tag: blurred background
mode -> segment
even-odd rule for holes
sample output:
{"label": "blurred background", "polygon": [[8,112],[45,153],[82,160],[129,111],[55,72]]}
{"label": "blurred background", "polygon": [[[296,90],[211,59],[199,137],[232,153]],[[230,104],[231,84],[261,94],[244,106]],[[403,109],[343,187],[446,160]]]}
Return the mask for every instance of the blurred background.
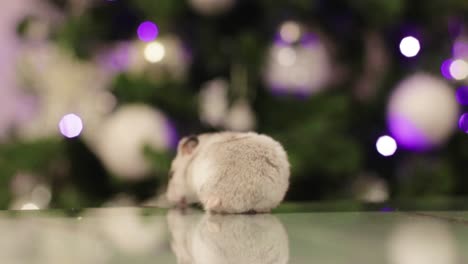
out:
{"label": "blurred background", "polygon": [[292,0],[288,1],[246,0],[17,0],[1,2],[0,14],[0,209],[72,208],[143,204],[164,194],[169,163],[174,158],[177,141],[182,137],[191,134],[226,130],[253,131],[270,135],[282,143],[287,151],[292,167],[291,185],[286,201],[354,201],[373,203],[402,199],[448,199],[468,196],[468,179],[465,172],[468,165],[468,117],[464,112],[468,103],[468,2],[464,0],[427,1],[403,0],[382,1],[376,0]]}

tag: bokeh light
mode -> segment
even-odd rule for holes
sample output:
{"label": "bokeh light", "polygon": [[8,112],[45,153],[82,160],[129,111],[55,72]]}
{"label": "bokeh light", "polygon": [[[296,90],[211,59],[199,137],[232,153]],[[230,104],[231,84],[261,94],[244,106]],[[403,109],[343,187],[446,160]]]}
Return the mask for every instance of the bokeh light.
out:
{"label": "bokeh light", "polygon": [[137,31],[139,39],[143,41],[148,42],[155,40],[158,35],[159,31],[158,28],[155,23],[154,23],[150,21],[146,21],[142,23],[139,26]]}
{"label": "bokeh light", "polygon": [[144,54],[145,59],[151,63],[156,63],[161,61],[164,57],[166,53],[164,46],[159,42],[155,41],[150,43],[145,47]]}
{"label": "bokeh light", "polygon": [[80,135],[83,129],[83,124],[81,118],[75,114],[67,114],[60,120],[59,127],[61,134],[68,138],[72,138],[76,137]]}
{"label": "bokeh light", "polygon": [[468,77],[468,63],[465,61],[460,59],[456,59],[450,64],[449,71],[452,78],[456,80],[462,80]]}
{"label": "bokeh light", "polygon": [[410,36],[407,36],[402,39],[399,46],[401,53],[406,57],[413,57],[417,55],[419,53],[420,49],[420,44],[418,40],[414,37]]}
{"label": "bokeh light", "polygon": [[287,43],[292,43],[296,42],[300,39],[301,35],[301,30],[300,26],[297,22],[291,21],[287,21],[282,24],[280,28],[279,32],[281,39],[282,40]]}
{"label": "bokeh light", "polygon": [[459,125],[460,131],[461,129],[464,133],[468,133],[468,113],[464,113],[464,115],[463,113],[459,119]]}
{"label": "bokeh light", "polygon": [[459,58],[468,58],[468,38],[465,37],[467,36],[462,36],[458,38],[457,38],[454,43],[453,46],[453,56]]}
{"label": "bokeh light", "polygon": [[441,68],[440,69],[443,76],[445,78],[449,80],[453,79],[451,74],[450,71],[450,67],[452,63],[453,60],[451,59],[447,59],[441,64]]}
{"label": "bokeh light", "polygon": [[391,137],[387,135],[385,135],[380,137],[379,137],[376,143],[376,148],[379,153],[383,156],[388,157],[386,156],[391,156],[396,152],[397,148],[397,144],[395,140]]}
{"label": "bokeh light", "polygon": [[468,105],[468,86],[462,86],[458,88],[456,92],[456,98],[459,104],[460,103],[462,105]]}

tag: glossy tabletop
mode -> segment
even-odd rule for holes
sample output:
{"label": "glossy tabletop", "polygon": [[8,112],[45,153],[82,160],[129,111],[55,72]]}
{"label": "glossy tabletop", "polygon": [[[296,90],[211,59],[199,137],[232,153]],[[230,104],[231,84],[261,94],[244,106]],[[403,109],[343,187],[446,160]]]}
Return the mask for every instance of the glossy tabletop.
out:
{"label": "glossy tabletop", "polygon": [[390,263],[415,264],[440,263],[449,264],[468,263],[468,211],[410,212],[395,211],[387,212],[300,212],[246,215],[210,215],[195,209],[183,211],[152,208],[108,208],[104,209],[91,209],[68,213],[59,210],[37,211],[5,211],[0,214],[0,241],[1,263],[149,263],[201,263],[205,264],[240,263],[360,263]]}

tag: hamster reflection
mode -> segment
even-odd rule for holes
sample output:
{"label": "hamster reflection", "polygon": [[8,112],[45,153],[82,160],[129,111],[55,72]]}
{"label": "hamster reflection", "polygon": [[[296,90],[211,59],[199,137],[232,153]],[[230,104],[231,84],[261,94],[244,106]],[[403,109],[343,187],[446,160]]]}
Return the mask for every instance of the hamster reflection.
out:
{"label": "hamster reflection", "polygon": [[275,216],[266,214],[252,215],[225,215],[195,214],[192,212],[183,213],[178,210],[173,210],[169,212],[167,219],[172,236],[172,249],[177,258],[179,264],[196,264],[201,263],[206,264],[241,263],[245,264],[278,263],[287,263],[289,258],[289,253],[288,236],[282,224]]}

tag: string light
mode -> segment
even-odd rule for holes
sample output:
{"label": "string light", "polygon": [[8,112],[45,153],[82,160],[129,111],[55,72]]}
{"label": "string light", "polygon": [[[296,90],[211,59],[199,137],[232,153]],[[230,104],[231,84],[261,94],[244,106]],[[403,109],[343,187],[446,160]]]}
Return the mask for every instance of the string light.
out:
{"label": "string light", "polygon": [[410,36],[407,36],[402,39],[399,46],[401,53],[406,57],[413,57],[417,55],[419,53],[420,49],[420,44],[418,40],[414,37]]}
{"label": "string light", "polygon": [[391,156],[396,152],[397,148],[397,144],[395,140],[391,137],[387,135],[386,135],[378,138],[376,145],[377,150],[381,155],[386,157]]}
{"label": "string light", "polygon": [[281,25],[279,32],[281,39],[287,43],[290,43],[297,42],[301,36],[301,29],[299,24],[293,21],[287,21]]}
{"label": "string light", "polygon": [[461,129],[464,133],[468,133],[468,113],[464,113],[459,119],[459,125],[460,131]]}
{"label": "string light", "polygon": [[154,40],[158,36],[159,32],[158,28],[155,23],[154,23],[150,21],[145,21],[139,25],[137,32],[139,39],[145,42],[149,42]]}
{"label": "string light", "polygon": [[453,79],[458,80],[462,80],[468,77],[468,63],[465,61],[461,59],[456,59],[450,64],[449,71]]}
{"label": "string light", "polygon": [[159,42],[155,41],[150,43],[145,47],[144,54],[144,56],[147,61],[151,63],[156,63],[161,61],[165,56],[166,52],[164,46]]}
{"label": "string light", "polygon": [[68,138],[72,138],[76,137],[80,135],[83,129],[83,124],[81,118],[75,114],[68,114],[63,117],[62,118],[59,123],[59,127],[61,134]]}
{"label": "string light", "polygon": [[468,86],[462,86],[458,88],[456,92],[456,98],[459,104],[464,105],[468,105]]}
{"label": "string light", "polygon": [[441,68],[440,69],[443,77],[449,80],[453,79],[452,78],[452,76],[450,72],[450,67],[452,63],[453,60],[451,59],[447,59],[441,64]]}

